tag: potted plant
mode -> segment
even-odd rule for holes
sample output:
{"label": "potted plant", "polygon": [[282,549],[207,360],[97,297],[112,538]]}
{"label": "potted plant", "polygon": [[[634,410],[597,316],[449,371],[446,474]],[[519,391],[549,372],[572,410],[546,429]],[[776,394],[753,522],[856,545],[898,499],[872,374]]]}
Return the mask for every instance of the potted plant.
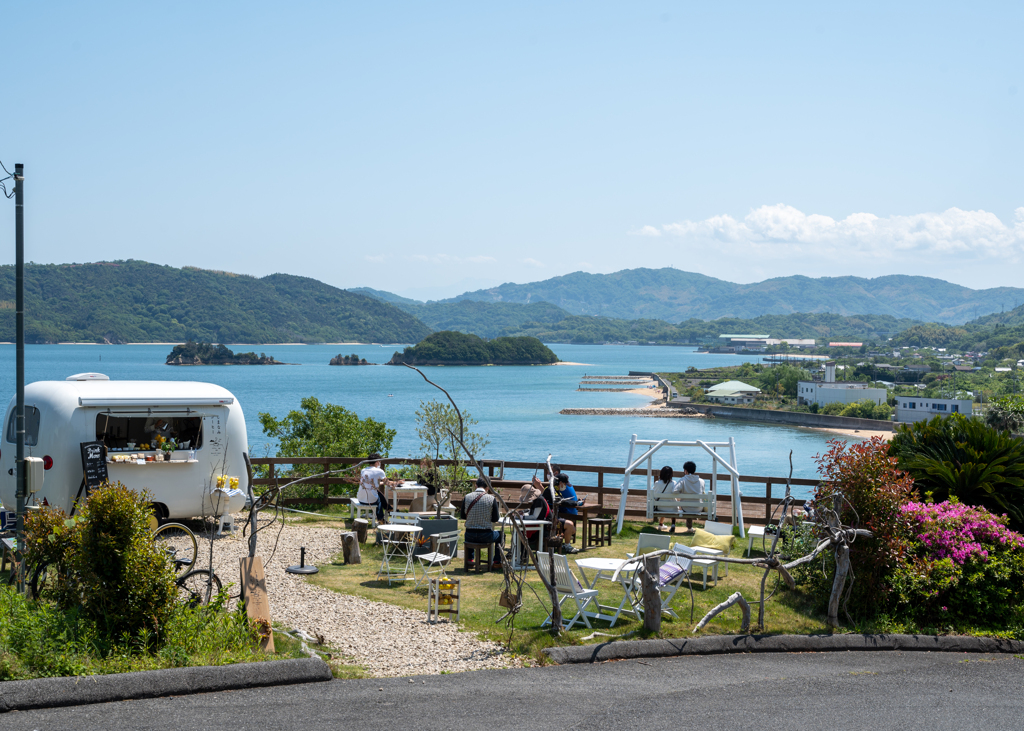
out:
{"label": "potted plant", "polygon": [[174,439],[165,439],[160,446],[163,452],[163,461],[171,461],[172,452],[178,447]]}

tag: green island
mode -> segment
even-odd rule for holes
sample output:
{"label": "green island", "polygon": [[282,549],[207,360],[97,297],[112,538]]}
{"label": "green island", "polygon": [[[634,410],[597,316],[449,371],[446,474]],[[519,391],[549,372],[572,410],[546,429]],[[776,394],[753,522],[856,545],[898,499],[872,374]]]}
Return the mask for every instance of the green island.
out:
{"label": "green island", "polygon": [[235,353],[223,344],[199,343],[189,341],[184,344],[175,346],[167,357],[166,364],[178,366],[205,365],[288,365],[262,353],[258,354],[253,352]]}
{"label": "green island", "polygon": [[364,365],[375,365],[377,364],[370,363],[364,358],[360,359],[358,355],[354,353],[350,355],[345,355],[339,354],[330,360],[329,365],[333,366]]}
{"label": "green island", "polygon": [[429,336],[414,346],[406,347],[402,353],[396,352],[387,365],[544,365],[558,362],[558,356],[535,337],[501,337],[488,341],[475,335],[451,331],[442,331]]}

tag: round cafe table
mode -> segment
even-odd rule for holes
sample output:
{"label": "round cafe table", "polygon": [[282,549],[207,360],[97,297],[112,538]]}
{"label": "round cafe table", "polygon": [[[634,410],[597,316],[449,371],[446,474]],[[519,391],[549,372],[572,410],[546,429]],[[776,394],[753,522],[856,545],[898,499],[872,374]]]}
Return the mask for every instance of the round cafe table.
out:
{"label": "round cafe table", "polygon": [[[582,558],[575,561],[588,588],[592,589],[599,579],[612,581],[616,572],[626,561],[622,559],[608,558]],[[599,611],[606,610],[614,614],[601,614],[596,618],[610,621],[609,627],[613,627],[620,615],[627,613],[639,619],[639,615],[632,605],[630,598],[630,587],[634,580],[633,574],[635,570],[631,568],[619,573],[619,577],[616,583],[620,584],[624,592],[624,596],[618,607],[598,604]],[[587,577],[587,570],[593,571],[593,580]]]}
{"label": "round cafe table", "polygon": [[377,528],[381,535],[383,554],[381,565],[376,578],[381,579],[387,577],[389,586],[393,580],[404,581],[411,579],[408,575],[411,567],[413,571],[412,579],[415,579],[415,568],[413,562],[413,556],[416,546],[416,537],[423,530],[420,526],[401,524],[380,524]]}

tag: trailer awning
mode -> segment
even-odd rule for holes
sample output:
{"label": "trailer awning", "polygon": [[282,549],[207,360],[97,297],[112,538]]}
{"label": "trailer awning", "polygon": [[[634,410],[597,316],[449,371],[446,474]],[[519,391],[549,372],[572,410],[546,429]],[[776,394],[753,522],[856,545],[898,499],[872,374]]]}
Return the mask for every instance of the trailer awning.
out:
{"label": "trailer awning", "polygon": [[134,407],[139,408],[172,406],[177,407],[210,406],[228,405],[234,403],[234,399],[230,397],[220,398],[133,398],[99,397],[95,398],[85,397],[79,397],[79,406],[100,407]]}

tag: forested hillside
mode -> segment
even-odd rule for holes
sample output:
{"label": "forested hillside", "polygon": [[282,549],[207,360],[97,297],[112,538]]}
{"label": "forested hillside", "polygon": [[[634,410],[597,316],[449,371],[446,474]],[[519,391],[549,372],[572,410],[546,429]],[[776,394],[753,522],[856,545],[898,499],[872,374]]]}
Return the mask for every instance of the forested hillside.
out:
{"label": "forested hillside", "polygon": [[[278,274],[260,278],[188,267],[180,269],[131,260],[106,263],[26,266],[26,341],[36,343],[70,341],[111,342],[176,342],[190,340],[223,343],[334,342],[342,341],[417,342],[431,330],[406,312],[380,300],[339,289],[309,278]],[[14,267],[0,267],[0,340],[12,341],[15,337],[14,290]]]}
{"label": "forested hillside", "polygon": [[656,269],[641,268],[606,274],[574,273],[528,284],[509,284],[462,294],[452,299],[518,303],[551,302],[572,314],[604,316],[625,319],[643,318],[677,322],[693,318],[712,320],[724,317],[751,319],[767,314],[828,313],[847,315],[871,314],[955,324],[1013,307],[1024,301],[1024,289],[1008,287],[978,290],[927,277],[896,275],[868,279],[859,277],[815,278],[794,275],[750,284],[737,284],[695,273],[670,268]]}

